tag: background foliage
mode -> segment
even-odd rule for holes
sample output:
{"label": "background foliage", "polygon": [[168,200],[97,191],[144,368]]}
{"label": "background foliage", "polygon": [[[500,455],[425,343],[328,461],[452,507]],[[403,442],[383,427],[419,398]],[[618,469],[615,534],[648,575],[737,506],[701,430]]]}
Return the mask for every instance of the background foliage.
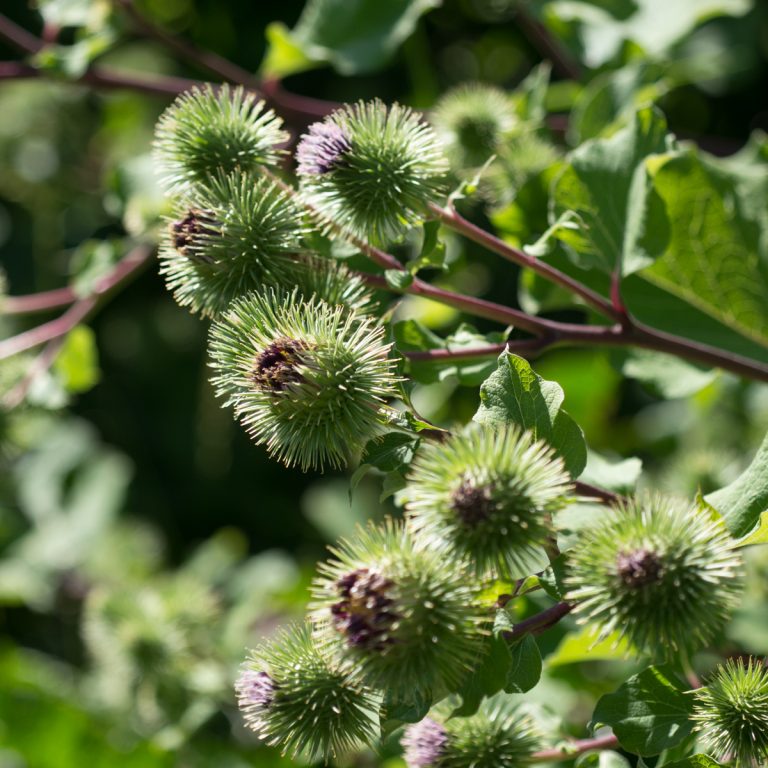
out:
{"label": "background foliage", "polygon": [[[391,499],[379,502],[380,477],[364,475],[350,496],[346,473],[304,474],[268,461],[213,398],[200,324],[173,303],[152,266],[69,338],[50,374],[38,378],[24,407],[0,414],[0,766],[224,766],[289,764],[243,731],[230,687],[245,648],[305,607],[308,579],[326,544],[352,529],[355,522],[393,510]],[[146,0],[140,9],[157,23],[266,77],[286,78],[291,91],[338,102],[377,96],[428,109],[447,87],[478,79],[513,90],[525,81],[529,115],[549,115],[546,142],[518,146],[499,183],[516,193],[493,213],[493,224],[513,242],[531,242],[547,233],[546,190],[562,150],[598,136],[631,171],[634,148],[655,137],[641,126],[621,145],[615,135],[636,106],[653,100],[664,111],[670,131],[730,160],[715,173],[694,150],[661,162],[653,169],[655,186],[678,219],[717,198],[731,206],[706,208],[733,250],[720,275],[715,260],[703,273],[685,267],[693,246],[680,226],[674,254],[654,263],[649,280],[629,277],[625,297],[638,316],[662,306],[676,327],[765,359],[765,255],[747,271],[749,227],[763,225],[765,179],[750,172],[768,160],[763,130],[768,124],[768,8],[748,0],[603,2],[539,0],[522,12],[513,0],[317,0],[270,3]],[[40,0],[38,9],[7,0],[2,13],[37,33],[44,22],[64,28],[59,43],[36,55],[49,79],[0,82],[0,257],[11,295],[49,289],[70,282],[84,294],[124,252],[126,236],[150,232],[163,205],[148,153],[155,121],[170,99],[123,90],[99,91],[55,81],[84,71],[90,61],[130,70],[205,78],[157,43],[140,38],[119,8],[101,0]],[[749,464],[768,428],[768,392],[764,386],[639,352],[568,350],[545,353],[534,364],[540,377],[560,383],[567,412],[582,428],[591,449],[585,479],[618,490],[638,484],[691,496],[729,486]],[[615,690],[634,667],[606,643],[588,652],[586,636],[556,629],[540,641],[545,674],[528,697],[564,720],[565,732],[582,733],[596,696]],[[465,241],[446,237],[448,267],[439,282],[507,303],[521,280],[521,302],[563,320],[580,316],[549,287]],[[419,413],[437,423],[466,422],[480,405],[477,387],[497,366],[494,360],[438,372],[424,362],[412,397]],[[481,321],[468,329],[456,311],[410,297],[400,304],[399,342],[421,348],[466,343],[499,327]],[[749,552],[749,588],[722,644],[732,650],[768,655],[768,562],[764,547]],[[589,212],[597,189],[586,147],[553,191],[555,209]],[[531,25],[539,19],[567,53],[547,89],[535,88],[536,65],[552,56]],[[654,243],[640,236],[623,247],[625,274],[645,267]],[[720,289],[735,267],[748,285],[724,313]],[[0,388],[10,388],[27,357],[0,361]],[[565,259],[554,242],[568,241],[568,229],[550,231],[541,242],[558,265]],[[394,743],[360,764],[400,765]],[[24,329],[23,322],[0,316],[3,336]],[[617,224],[623,232],[636,204],[629,196]],[[742,496],[745,480],[709,499]],[[694,298],[698,312],[679,313]],[[18,56],[6,45],[2,58]]]}

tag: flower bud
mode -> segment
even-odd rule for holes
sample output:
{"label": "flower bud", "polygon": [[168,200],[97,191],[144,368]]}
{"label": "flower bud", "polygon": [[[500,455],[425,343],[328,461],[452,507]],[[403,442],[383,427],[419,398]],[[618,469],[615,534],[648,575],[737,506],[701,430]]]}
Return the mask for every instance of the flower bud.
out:
{"label": "flower bud", "polygon": [[706,686],[693,692],[695,699],[693,719],[697,722],[696,728],[704,741],[718,759],[736,759],[736,764],[742,766],[764,765],[768,760],[768,669],[760,662],[750,658],[746,664],[742,658],[735,660],[730,659],[717,669],[713,677]]}
{"label": "flower bud", "polygon": [[708,643],[724,623],[738,598],[742,568],[741,558],[722,521],[714,519],[708,511],[666,497],[654,496],[630,501],[600,517],[594,526],[582,532],[569,555],[568,600],[578,601],[575,614],[599,626],[601,638],[617,631],[639,650],[691,651]]}
{"label": "flower bud", "polygon": [[175,219],[168,227],[166,240],[160,252],[160,270],[178,303],[206,316],[216,316],[235,299],[265,284],[285,285],[292,273],[295,253],[302,248],[302,238],[306,231],[302,223],[302,214],[292,197],[266,178],[254,179],[238,173],[217,175],[182,198]]}
{"label": "flower bud", "polygon": [[443,96],[433,110],[431,119],[439,138],[443,141],[453,169],[457,171],[475,169],[481,166],[493,155],[497,153],[500,144],[508,133],[513,129],[517,121],[511,100],[505,92],[498,88],[479,83],[459,86]]}
{"label": "flower bud", "polygon": [[260,165],[273,166],[278,162],[281,152],[276,148],[288,140],[288,135],[282,128],[282,120],[271,110],[264,110],[264,103],[240,87],[231,90],[227,84],[216,87],[206,86],[194,88],[180,95],[161,116],[156,127],[155,156],[160,168],[162,182],[169,192],[177,193],[184,192],[220,173],[238,172],[247,174],[256,170]]}
{"label": "flower bud", "polygon": [[530,716],[521,712],[505,695],[501,694],[484,701],[475,715],[467,718],[451,718],[442,722],[429,718],[406,728],[402,742],[405,760],[409,768],[516,768],[529,762],[532,755],[540,746],[541,737],[535,724]]}
{"label": "flower bud", "polygon": [[305,625],[285,628],[271,641],[258,648],[244,665],[235,686],[239,705],[248,726],[267,742],[294,756],[299,752],[311,759],[335,756],[370,743],[375,739],[377,730],[377,700],[373,693],[352,680],[347,673],[322,656],[313,644],[309,628]]}
{"label": "flower bud", "polygon": [[355,538],[341,543],[334,553],[336,559],[323,565],[313,587],[313,616],[317,623],[319,637],[328,649],[348,663],[350,671],[372,687],[383,688],[398,696],[431,693],[456,684],[465,672],[476,662],[482,646],[483,633],[479,625],[484,617],[478,602],[478,591],[460,564],[448,563],[438,552],[417,546],[401,525],[388,521],[384,526],[359,529]]}
{"label": "flower bud", "polygon": [[388,108],[379,100],[345,107],[333,113],[323,122],[312,125],[299,143],[296,154],[302,188],[307,198],[318,210],[321,216],[358,236],[380,243],[397,239],[423,215],[428,203],[437,201],[444,189],[447,164],[433,130],[410,110],[398,105]]}
{"label": "flower bud", "polygon": [[491,572],[503,577],[518,577],[528,573],[527,566],[552,533],[552,514],[566,504],[570,487],[570,478],[562,462],[547,445],[512,424],[497,430],[474,426],[440,443],[431,443],[422,447],[417,455],[408,478],[407,501],[408,525],[415,535],[451,559],[465,559],[481,576]]}
{"label": "flower bud", "polygon": [[374,325],[374,321],[338,306],[331,306],[319,298],[302,299],[295,290],[289,296],[270,290],[235,301],[211,328],[211,349],[217,394],[226,398],[226,405],[233,405],[235,414],[258,444],[266,444],[268,452],[289,466],[311,467],[342,466],[351,453],[360,450],[380,429],[380,413],[386,398],[396,393],[395,361],[387,357],[391,345],[384,343],[384,327]]}

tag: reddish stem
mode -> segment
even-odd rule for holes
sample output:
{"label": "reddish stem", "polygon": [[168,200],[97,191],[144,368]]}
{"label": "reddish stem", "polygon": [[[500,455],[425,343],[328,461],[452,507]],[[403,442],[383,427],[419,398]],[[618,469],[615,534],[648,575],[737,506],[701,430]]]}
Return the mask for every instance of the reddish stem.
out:
{"label": "reddish stem", "polygon": [[538,634],[553,626],[574,609],[574,604],[565,602],[561,602],[533,616],[514,624],[512,629],[503,633],[503,637],[508,641],[514,641],[527,634],[531,633]]}
{"label": "reddish stem", "polygon": [[201,49],[189,42],[167,32],[150,21],[141,14],[135,6],[133,0],[116,0],[145,37],[154,38],[166,47],[180,55],[185,60],[229,82],[241,84],[251,89],[258,90],[261,86],[259,79],[254,75],[233,62],[226,59],[213,52]]}
{"label": "reddish stem", "polygon": [[532,270],[551,282],[558,284],[580,297],[606,317],[619,321],[624,318],[624,313],[605,298],[580,282],[550,265],[516,248],[477,226],[463,217],[454,209],[447,209],[431,203],[429,210],[447,226],[489,250],[514,263]]}
{"label": "reddish stem", "polygon": [[532,16],[527,10],[525,0],[519,0],[516,5],[516,20],[526,38],[530,40],[542,56],[552,62],[555,71],[562,77],[577,80],[581,77],[581,69],[578,63],[556,38],[551,35],[544,25]]}
{"label": "reddish stem", "polygon": [[102,298],[110,293],[148,262],[153,250],[147,246],[139,246],[122,259],[109,274],[97,282],[91,295],[78,300],[60,317],[0,342],[0,360],[63,336],[90,315]]}
{"label": "reddish stem", "polygon": [[589,739],[573,741],[562,746],[544,750],[537,752],[532,755],[532,761],[537,762],[546,762],[571,759],[577,756],[591,751],[609,749],[614,749],[619,746],[618,738],[612,734],[610,735]]}
{"label": "reddish stem", "polygon": [[0,304],[0,314],[11,315],[31,314],[48,311],[70,305],[78,298],[73,289],[68,287],[48,291],[27,295],[5,297]]}
{"label": "reddish stem", "polygon": [[611,505],[618,504],[621,500],[621,496],[610,491],[577,480],[574,485],[576,491],[579,496],[597,499],[606,504]]}

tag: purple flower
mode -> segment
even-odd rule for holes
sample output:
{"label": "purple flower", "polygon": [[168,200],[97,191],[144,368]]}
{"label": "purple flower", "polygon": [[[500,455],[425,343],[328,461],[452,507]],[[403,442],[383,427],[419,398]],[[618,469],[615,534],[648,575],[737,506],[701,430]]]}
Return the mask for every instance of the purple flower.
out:
{"label": "purple flower", "polygon": [[404,758],[410,768],[434,768],[437,764],[444,751],[447,741],[447,734],[442,725],[429,718],[425,719],[407,728],[401,742],[404,749]]}
{"label": "purple flower", "polygon": [[302,137],[296,150],[297,168],[299,175],[325,174],[332,170],[338,163],[343,154],[351,149],[350,141],[340,126],[331,122],[319,122],[311,125],[307,134]]}
{"label": "purple flower", "polygon": [[362,567],[341,577],[336,585],[341,599],[331,606],[332,621],[336,629],[344,634],[349,645],[382,651],[392,642],[389,634],[398,617],[394,610],[394,601],[389,594],[393,584],[390,580],[375,572]]}
{"label": "purple flower", "polygon": [[255,671],[251,669],[244,669],[235,683],[235,689],[238,696],[238,705],[245,711],[250,712],[267,709],[272,704],[277,687],[269,674],[263,671]]}

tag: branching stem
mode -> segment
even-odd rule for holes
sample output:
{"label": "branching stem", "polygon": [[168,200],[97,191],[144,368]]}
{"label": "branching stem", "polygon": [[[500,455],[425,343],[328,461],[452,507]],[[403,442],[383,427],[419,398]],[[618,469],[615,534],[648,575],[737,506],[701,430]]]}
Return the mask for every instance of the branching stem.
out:
{"label": "branching stem", "polygon": [[[109,274],[97,282],[93,293],[72,303],[69,309],[56,319],[4,340],[0,341],[0,360],[62,337],[89,316],[103,299],[123,284],[141,268],[147,264],[154,250],[148,246],[138,246],[122,259]],[[34,297],[23,297],[27,302]]]}
{"label": "branching stem", "polygon": [[532,762],[552,762],[560,760],[568,760],[587,752],[608,749],[614,749],[619,746],[618,738],[612,734],[607,736],[597,737],[592,739],[576,740],[558,747],[548,749],[537,752],[532,755]]}

